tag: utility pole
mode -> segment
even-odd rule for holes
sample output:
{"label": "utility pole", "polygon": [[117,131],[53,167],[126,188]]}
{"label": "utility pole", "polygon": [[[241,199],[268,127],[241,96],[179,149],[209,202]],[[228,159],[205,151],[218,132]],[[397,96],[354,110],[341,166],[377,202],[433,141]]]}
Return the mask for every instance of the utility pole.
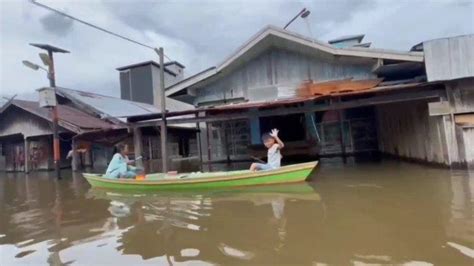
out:
{"label": "utility pole", "polygon": [[164,62],[164,50],[161,46],[159,49],[155,49],[159,56],[160,72],[160,96],[161,102],[160,106],[161,108],[162,120],[160,124],[161,149],[162,165],[162,172],[164,173],[168,172],[168,168],[167,161],[168,161],[167,154],[167,134],[166,111],[166,101],[165,88],[164,67],[165,69]]}
{"label": "utility pole", "polygon": [[[48,51],[48,59],[41,57],[44,64],[48,66],[48,76],[50,85],[54,90],[56,96],[56,88],[55,73],[53,53],[69,53],[69,51],[60,48],[45,44],[29,44],[35,47]],[[52,107],[53,133],[53,145],[54,161],[56,177],[58,180],[61,179],[60,168],[60,151],[59,128],[58,123],[59,117],[57,104]]]}

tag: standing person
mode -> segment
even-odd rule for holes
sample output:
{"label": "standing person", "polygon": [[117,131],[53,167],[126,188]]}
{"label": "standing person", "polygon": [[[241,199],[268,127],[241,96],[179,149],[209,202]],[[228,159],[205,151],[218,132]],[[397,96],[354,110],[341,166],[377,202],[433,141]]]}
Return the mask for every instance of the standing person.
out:
{"label": "standing person", "polygon": [[117,147],[117,153],[115,153],[112,159],[109,164],[106,172],[106,176],[112,178],[134,178],[140,170],[131,165],[134,161],[129,160],[127,156],[129,152],[128,149],[128,145],[120,144]]}
{"label": "standing person", "polygon": [[257,163],[252,163],[250,169],[251,171],[262,170],[270,170],[279,168],[281,165],[281,159],[282,157],[280,151],[284,146],[284,144],[278,136],[278,129],[272,129],[271,133],[267,133],[262,136],[262,140],[265,146],[268,150],[267,155],[267,164]]}

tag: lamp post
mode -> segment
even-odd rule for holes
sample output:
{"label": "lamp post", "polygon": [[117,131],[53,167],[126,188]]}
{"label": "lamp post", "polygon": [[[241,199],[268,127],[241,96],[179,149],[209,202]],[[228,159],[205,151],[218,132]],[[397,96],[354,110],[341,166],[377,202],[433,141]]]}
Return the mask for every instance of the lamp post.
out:
{"label": "lamp post", "polygon": [[[69,53],[69,51],[56,47],[46,44],[37,44],[31,43],[30,45],[38,48],[47,51],[47,54],[43,53],[40,54],[40,57],[43,62],[48,68],[46,69],[38,65],[32,63],[28,61],[23,61],[24,65],[31,68],[35,70],[41,69],[46,70],[51,88],[53,88],[55,97],[56,93],[56,87],[55,74],[53,53]],[[61,179],[60,170],[60,142],[59,138],[58,117],[58,111],[57,104],[52,105],[53,133],[53,149],[54,157],[55,171],[57,179]]]}
{"label": "lamp post", "polygon": [[304,18],[305,18],[310,15],[311,12],[305,8],[304,8],[294,17],[285,25],[283,29],[285,29],[294,21],[299,17]]}

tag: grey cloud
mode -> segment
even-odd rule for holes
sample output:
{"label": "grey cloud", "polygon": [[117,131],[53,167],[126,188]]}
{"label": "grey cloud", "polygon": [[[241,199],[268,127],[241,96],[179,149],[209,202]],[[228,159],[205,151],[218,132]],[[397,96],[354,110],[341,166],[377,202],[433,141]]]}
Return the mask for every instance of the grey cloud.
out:
{"label": "grey cloud", "polygon": [[72,29],[73,25],[74,25],[73,20],[53,13],[51,13],[47,15],[40,19],[41,24],[46,31],[53,34],[57,36],[62,36],[69,33]]}
{"label": "grey cloud", "polygon": [[[312,13],[309,18],[311,24],[323,24],[338,23],[350,19],[353,13],[375,5],[374,0],[362,0],[358,1],[348,0],[286,1],[247,1],[206,1],[192,2],[184,1],[134,2],[133,4],[121,2],[103,2],[108,11],[124,23],[137,30],[151,30],[185,42],[193,46],[197,53],[211,54],[216,59],[215,63],[222,59],[265,25],[271,24],[282,26],[304,7],[310,9]],[[306,25],[301,21],[296,21],[290,29],[307,34]],[[313,27],[316,34],[320,35],[330,30],[321,26]]]}

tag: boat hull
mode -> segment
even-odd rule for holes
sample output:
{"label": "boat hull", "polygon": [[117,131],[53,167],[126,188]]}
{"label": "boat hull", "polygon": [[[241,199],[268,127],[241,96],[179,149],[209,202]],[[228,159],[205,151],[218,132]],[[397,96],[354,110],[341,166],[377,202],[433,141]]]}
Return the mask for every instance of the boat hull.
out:
{"label": "boat hull", "polygon": [[318,162],[305,163],[285,166],[275,170],[252,172],[244,172],[240,171],[238,175],[228,175],[198,178],[162,179],[146,180],[124,179],[115,179],[102,177],[102,175],[85,173],[83,175],[92,187],[115,189],[140,190],[172,190],[195,189],[208,189],[228,187],[234,187],[260,185],[284,183],[288,183],[301,182],[307,179]]}

